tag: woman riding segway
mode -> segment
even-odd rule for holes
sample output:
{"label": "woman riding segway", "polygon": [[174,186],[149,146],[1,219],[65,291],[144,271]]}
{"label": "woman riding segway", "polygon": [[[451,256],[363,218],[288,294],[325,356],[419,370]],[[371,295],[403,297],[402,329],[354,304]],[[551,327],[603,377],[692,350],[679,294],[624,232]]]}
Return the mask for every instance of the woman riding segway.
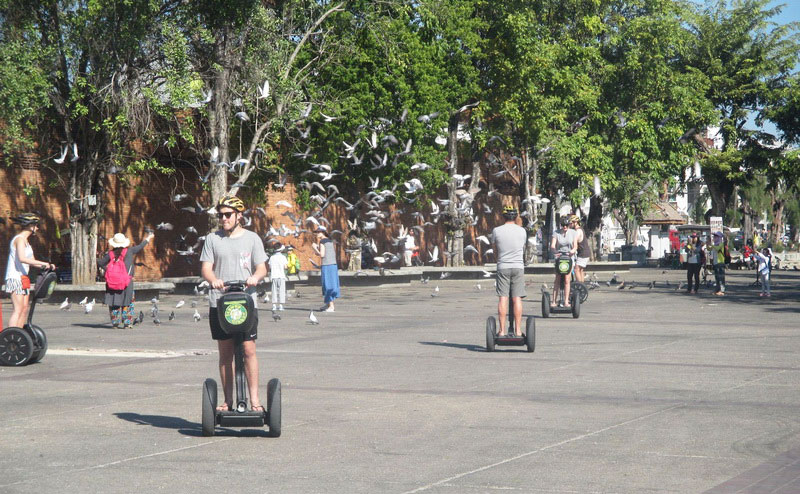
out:
{"label": "woman riding segway", "polygon": [[[556,262],[556,272],[554,281],[553,298],[551,302],[551,307],[556,307],[559,297],[559,291],[563,289],[564,296],[562,301],[558,305],[562,307],[571,307],[570,294],[570,274],[574,266],[574,257],[578,248],[578,236],[576,231],[569,228],[570,222],[569,217],[563,217],[560,222],[561,230],[556,232],[551,242],[551,250],[557,251]],[[568,257],[570,263],[568,271],[562,272],[564,264]],[[563,280],[563,286],[561,286]]]}
{"label": "woman riding segway", "polygon": [[[47,348],[47,340],[44,331],[32,322],[36,299],[49,296],[55,283],[55,265],[34,258],[33,250],[29,242],[30,237],[36,234],[39,228],[40,216],[34,212],[27,212],[11,218],[13,222],[22,226],[23,230],[13,238],[10,244],[8,261],[5,279],[5,290],[10,294],[13,306],[13,311],[8,327],[0,332],[0,364],[5,365],[19,366],[37,362],[43,358]],[[30,266],[45,268],[37,280],[35,293],[32,302],[29,272]]]}

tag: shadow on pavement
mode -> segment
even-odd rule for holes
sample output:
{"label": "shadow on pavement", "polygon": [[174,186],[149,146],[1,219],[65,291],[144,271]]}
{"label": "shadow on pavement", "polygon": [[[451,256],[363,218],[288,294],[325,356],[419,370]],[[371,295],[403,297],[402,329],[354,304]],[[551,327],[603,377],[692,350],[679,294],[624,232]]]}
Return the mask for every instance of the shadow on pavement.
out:
{"label": "shadow on pavement", "polygon": [[456,343],[442,342],[420,341],[419,343],[424,345],[437,346],[447,347],[467,350],[477,352],[486,352],[485,347],[471,344],[462,344]]}
{"label": "shadow on pavement", "polygon": [[[200,423],[195,423],[179,417],[175,417],[156,415],[146,415],[130,412],[122,412],[113,414],[123,420],[142,425],[148,425],[159,428],[174,429],[179,433],[187,436],[198,437],[202,437],[202,427]],[[230,429],[217,427],[214,436],[229,437],[269,437],[266,429],[251,428],[245,429]]]}
{"label": "shadow on pavement", "polygon": [[71,326],[75,326],[88,328],[99,329],[114,329],[110,323],[72,323]]}

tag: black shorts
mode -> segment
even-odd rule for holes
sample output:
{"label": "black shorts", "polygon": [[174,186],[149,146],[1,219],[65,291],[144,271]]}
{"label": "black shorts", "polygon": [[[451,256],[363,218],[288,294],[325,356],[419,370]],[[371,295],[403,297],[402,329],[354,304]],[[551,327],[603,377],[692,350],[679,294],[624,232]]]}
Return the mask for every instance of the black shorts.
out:
{"label": "black shorts", "polygon": [[[233,336],[223,331],[219,322],[217,308],[209,307],[209,317],[211,334],[213,340],[228,340],[233,338]],[[257,339],[258,313],[256,310],[255,317],[255,323],[250,333],[244,333],[244,341],[251,341]]]}

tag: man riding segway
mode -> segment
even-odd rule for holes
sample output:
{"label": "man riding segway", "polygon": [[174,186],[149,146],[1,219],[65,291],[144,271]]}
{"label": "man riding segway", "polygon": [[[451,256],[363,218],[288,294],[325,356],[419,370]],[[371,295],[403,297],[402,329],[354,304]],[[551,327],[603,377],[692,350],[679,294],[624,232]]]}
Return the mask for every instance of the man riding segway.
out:
{"label": "man riding segway", "polygon": [[[221,226],[219,230],[207,236],[200,258],[202,277],[209,282],[212,288],[209,292],[209,319],[212,338],[218,342],[220,375],[223,387],[224,401],[216,410],[221,411],[233,410],[233,368],[234,346],[232,336],[224,332],[220,326],[217,311],[217,301],[220,297],[227,281],[246,280],[247,293],[255,293],[255,286],[267,275],[266,254],[260,237],[253,232],[245,229],[241,223],[245,206],[240,198],[233,196],[227,196],[220,199],[216,207],[217,213]],[[248,384],[251,410],[263,410],[258,393],[258,381],[259,375],[255,341],[257,337],[257,324],[244,337],[244,369]]]}
{"label": "man riding segway", "polygon": [[505,206],[503,210],[504,224],[494,229],[491,236],[497,259],[497,284],[496,292],[499,298],[498,305],[499,331],[496,336],[501,337],[506,333],[506,319],[509,308],[509,296],[512,300],[514,321],[514,330],[517,337],[522,335],[521,325],[522,313],[522,298],[526,297],[524,278],[524,262],[523,257],[527,234],[524,228],[516,224],[517,210],[512,206]]}
{"label": "man riding segway", "polygon": [[494,351],[496,345],[515,346],[526,346],[529,353],[535,351],[535,318],[527,317],[525,334],[522,333],[522,300],[526,295],[524,277],[524,249],[527,238],[526,230],[516,224],[517,210],[512,206],[507,206],[502,210],[505,223],[492,231],[491,238],[497,258],[496,283],[496,292],[498,296],[498,319],[491,315],[486,321],[486,337],[487,351]]}

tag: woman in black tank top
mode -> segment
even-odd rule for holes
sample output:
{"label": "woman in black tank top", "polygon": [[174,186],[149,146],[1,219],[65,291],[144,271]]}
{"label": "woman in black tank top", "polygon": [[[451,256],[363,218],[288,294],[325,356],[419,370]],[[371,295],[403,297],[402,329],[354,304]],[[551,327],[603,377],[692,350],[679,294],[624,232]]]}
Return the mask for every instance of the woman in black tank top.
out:
{"label": "woman in black tank top", "polygon": [[588,259],[590,256],[590,248],[588,238],[583,230],[580,226],[580,219],[577,215],[573,215],[570,219],[570,227],[574,229],[578,234],[578,243],[576,256],[577,260],[575,268],[575,276],[577,281],[583,283],[585,278],[585,269],[588,263]]}

